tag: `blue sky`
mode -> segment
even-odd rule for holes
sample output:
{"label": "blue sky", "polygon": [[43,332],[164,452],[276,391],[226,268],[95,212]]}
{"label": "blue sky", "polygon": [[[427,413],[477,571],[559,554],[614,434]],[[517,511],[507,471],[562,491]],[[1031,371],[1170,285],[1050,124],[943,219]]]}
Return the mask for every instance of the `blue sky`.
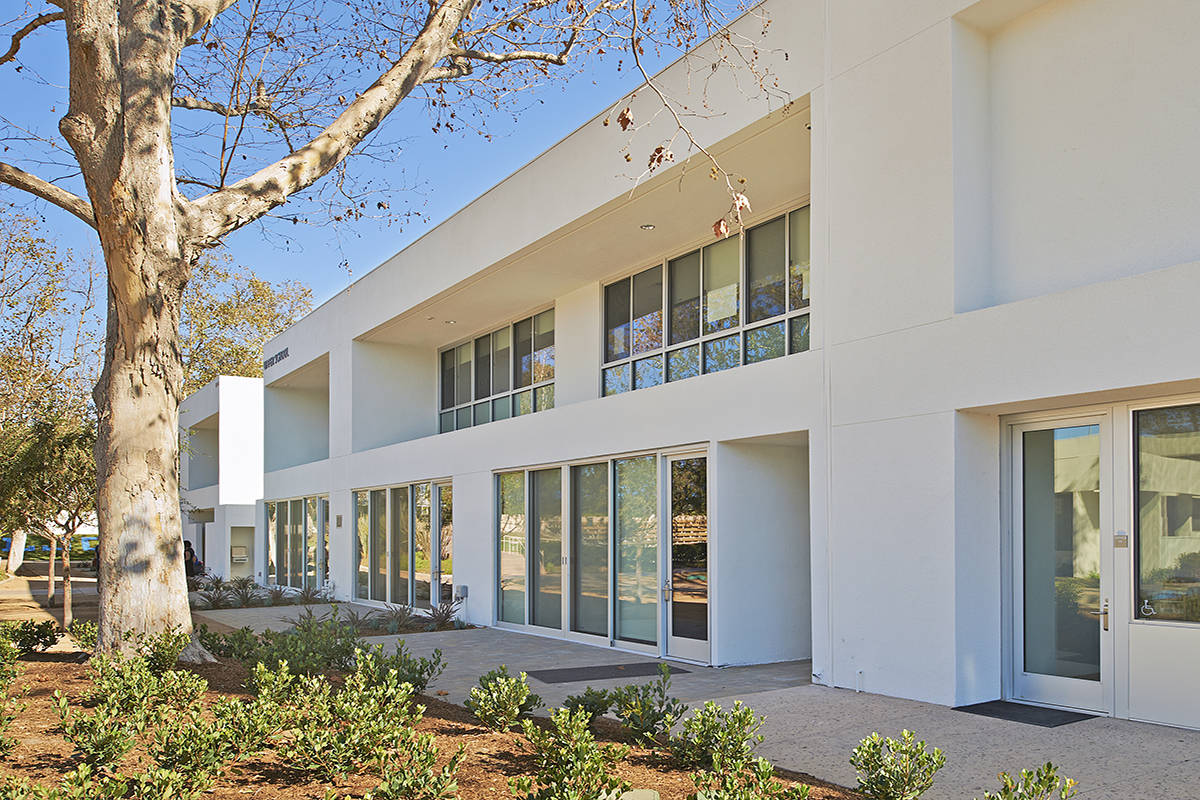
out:
{"label": "blue sky", "polygon": [[[287,226],[288,239],[266,235],[254,224],[226,238],[225,244],[232,258],[273,282],[293,277],[311,285],[317,306],[513,172],[641,83],[632,71],[617,72],[615,56],[574,67],[576,73],[564,82],[556,82],[529,96],[515,124],[511,114],[501,114],[489,123],[490,141],[476,133],[438,135],[431,131],[425,114],[403,105],[391,116],[386,134],[390,139],[408,138],[406,151],[385,169],[394,171],[397,181],[418,187],[406,196],[423,217],[389,227],[371,219],[337,227]],[[42,86],[15,73],[13,64],[0,65],[0,116],[61,142],[56,126],[66,107],[66,56],[60,27],[56,26],[26,39],[20,55],[25,77],[33,73],[45,80]],[[40,201],[35,208],[46,220],[45,236],[77,252],[99,251],[94,233],[72,216]],[[62,174],[62,169],[18,164],[50,180]],[[28,204],[25,194],[7,189],[0,192],[0,201]],[[646,59],[648,66],[657,71],[678,54],[666,53]],[[615,157],[625,140],[614,134],[612,145]]]}

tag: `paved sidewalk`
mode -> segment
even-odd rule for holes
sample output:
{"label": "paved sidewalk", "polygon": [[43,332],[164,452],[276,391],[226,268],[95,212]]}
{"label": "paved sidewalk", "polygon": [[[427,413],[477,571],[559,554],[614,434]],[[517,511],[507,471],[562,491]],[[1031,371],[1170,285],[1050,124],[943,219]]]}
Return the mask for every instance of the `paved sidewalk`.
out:
{"label": "paved sidewalk", "polygon": [[[936,705],[811,685],[809,662],[716,669],[676,664],[690,672],[672,677],[672,694],[696,706],[711,698],[728,707],[737,698],[767,718],[761,732],[767,739],[758,751],[778,765],[848,787],[857,783],[848,759],[859,740],[875,731],[895,738],[906,728],[945,752],[948,761],[925,800],[969,800],[998,789],[997,772],[1015,772],[1053,760],[1061,774],[1081,781],[1077,797],[1087,800],[1200,800],[1200,732],[1098,717],[1051,729],[973,715]],[[654,662],[658,659],[550,638],[483,628],[478,629],[367,638],[368,643],[382,643],[390,651],[402,637],[411,653],[427,656],[440,647],[447,669],[428,691],[445,691],[447,700],[461,704],[480,674],[504,663],[512,673],[556,668]],[[531,678],[529,683],[550,708],[589,685],[598,688],[652,681],[652,677],[547,684]],[[197,619],[208,616],[233,627],[263,625],[280,612],[296,613],[299,608],[196,612]]]}

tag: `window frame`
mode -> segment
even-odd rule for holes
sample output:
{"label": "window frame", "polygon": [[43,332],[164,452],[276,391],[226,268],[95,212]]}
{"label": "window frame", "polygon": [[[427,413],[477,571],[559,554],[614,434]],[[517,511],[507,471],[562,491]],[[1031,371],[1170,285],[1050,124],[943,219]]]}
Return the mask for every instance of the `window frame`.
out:
{"label": "window frame", "polygon": [[[811,202],[806,200],[800,205],[769,217],[738,233],[738,311],[735,325],[706,332],[704,325],[706,249],[717,243],[710,242],[675,253],[620,275],[603,284],[601,294],[600,374],[599,389],[601,397],[625,393],[750,364],[808,351],[813,303],[811,289]],[[783,287],[784,310],[777,315],[751,321],[748,255],[748,234],[757,229],[779,221],[783,223],[784,250]],[[670,291],[672,263],[694,256],[698,255],[699,304],[697,311],[697,336],[672,343]],[[633,290],[637,277],[655,269],[661,270],[661,328],[658,347],[635,354],[632,340],[634,295]],[[792,215],[809,209],[810,217],[808,298],[804,306],[791,309]],[[630,310],[627,337],[630,341],[627,355],[609,360],[609,289],[628,280],[630,295],[625,304]],[[776,325],[782,326],[782,353],[764,358],[750,359],[747,345],[752,335]],[[719,342],[735,336],[738,346],[737,363],[709,369],[706,356]],[[638,385],[638,365],[652,359],[659,359],[657,379]],[[672,378],[669,367],[673,355],[681,362],[686,358],[695,362],[695,370]],[[695,347],[694,359],[684,352]]]}
{"label": "window frame", "polygon": [[[511,319],[507,323],[483,329],[439,349],[437,356],[437,373],[438,377],[437,432],[442,434],[554,408],[554,367],[548,379],[532,380],[536,375],[537,336],[537,319],[548,312],[554,313],[557,307],[551,303]],[[456,402],[448,407],[445,402],[447,396],[446,373],[443,362],[448,354],[455,354],[464,346],[470,358],[469,374],[465,379],[469,387],[470,399],[460,400],[458,383],[461,364],[456,354],[452,368],[456,386],[449,392]],[[531,383],[518,387],[517,326],[526,322],[530,325],[530,353]],[[494,337],[503,330],[508,332],[508,364],[506,369],[507,389],[497,389]],[[478,355],[478,342],[486,336],[489,340],[489,358],[487,366],[493,391],[480,398],[478,384],[481,370]],[[521,412],[522,395],[529,397],[527,411]],[[556,362],[555,353],[556,342],[549,344],[552,363]],[[497,416],[497,410],[507,406],[506,416]],[[555,315],[553,336],[557,335],[557,319]]]}

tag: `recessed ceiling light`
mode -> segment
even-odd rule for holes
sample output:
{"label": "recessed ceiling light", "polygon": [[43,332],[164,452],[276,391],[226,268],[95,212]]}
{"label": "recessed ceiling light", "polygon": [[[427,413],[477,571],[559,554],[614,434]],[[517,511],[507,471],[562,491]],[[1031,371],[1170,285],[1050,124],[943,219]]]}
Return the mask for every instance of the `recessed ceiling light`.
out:
{"label": "recessed ceiling light", "polygon": [[445,320],[445,324],[450,324],[448,325],[456,324],[456,320]]}
{"label": "recessed ceiling light", "polygon": [[656,225],[647,223],[640,226],[641,229],[647,231],[654,230]]}
{"label": "recessed ceiling light", "polygon": [[435,317],[433,316],[428,316],[426,317],[427,321],[431,321],[435,319]]}

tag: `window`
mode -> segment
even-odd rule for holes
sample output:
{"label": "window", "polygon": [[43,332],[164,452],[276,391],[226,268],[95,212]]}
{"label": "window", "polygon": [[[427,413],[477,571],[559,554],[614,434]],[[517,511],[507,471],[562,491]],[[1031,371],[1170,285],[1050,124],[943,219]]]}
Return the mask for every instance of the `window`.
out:
{"label": "window", "polygon": [[554,407],[555,310],[549,309],[440,352],[440,391],[439,432],[444,433],[548,409]]}
{"label": "window", "polygon": [[318,588],[328,581],[329,501],[324,497],[308,497],[289,500],[270,501],[266,504],[268,543],[267,583],[273,585],[290,586],[294,588]]}
{"label": "window", "polygon": [[810,272],[809,207],[805,207],[747,230],[743,236],[728,238],[605,286],[603,394],[611,395],[807,351],[809,347]]}

